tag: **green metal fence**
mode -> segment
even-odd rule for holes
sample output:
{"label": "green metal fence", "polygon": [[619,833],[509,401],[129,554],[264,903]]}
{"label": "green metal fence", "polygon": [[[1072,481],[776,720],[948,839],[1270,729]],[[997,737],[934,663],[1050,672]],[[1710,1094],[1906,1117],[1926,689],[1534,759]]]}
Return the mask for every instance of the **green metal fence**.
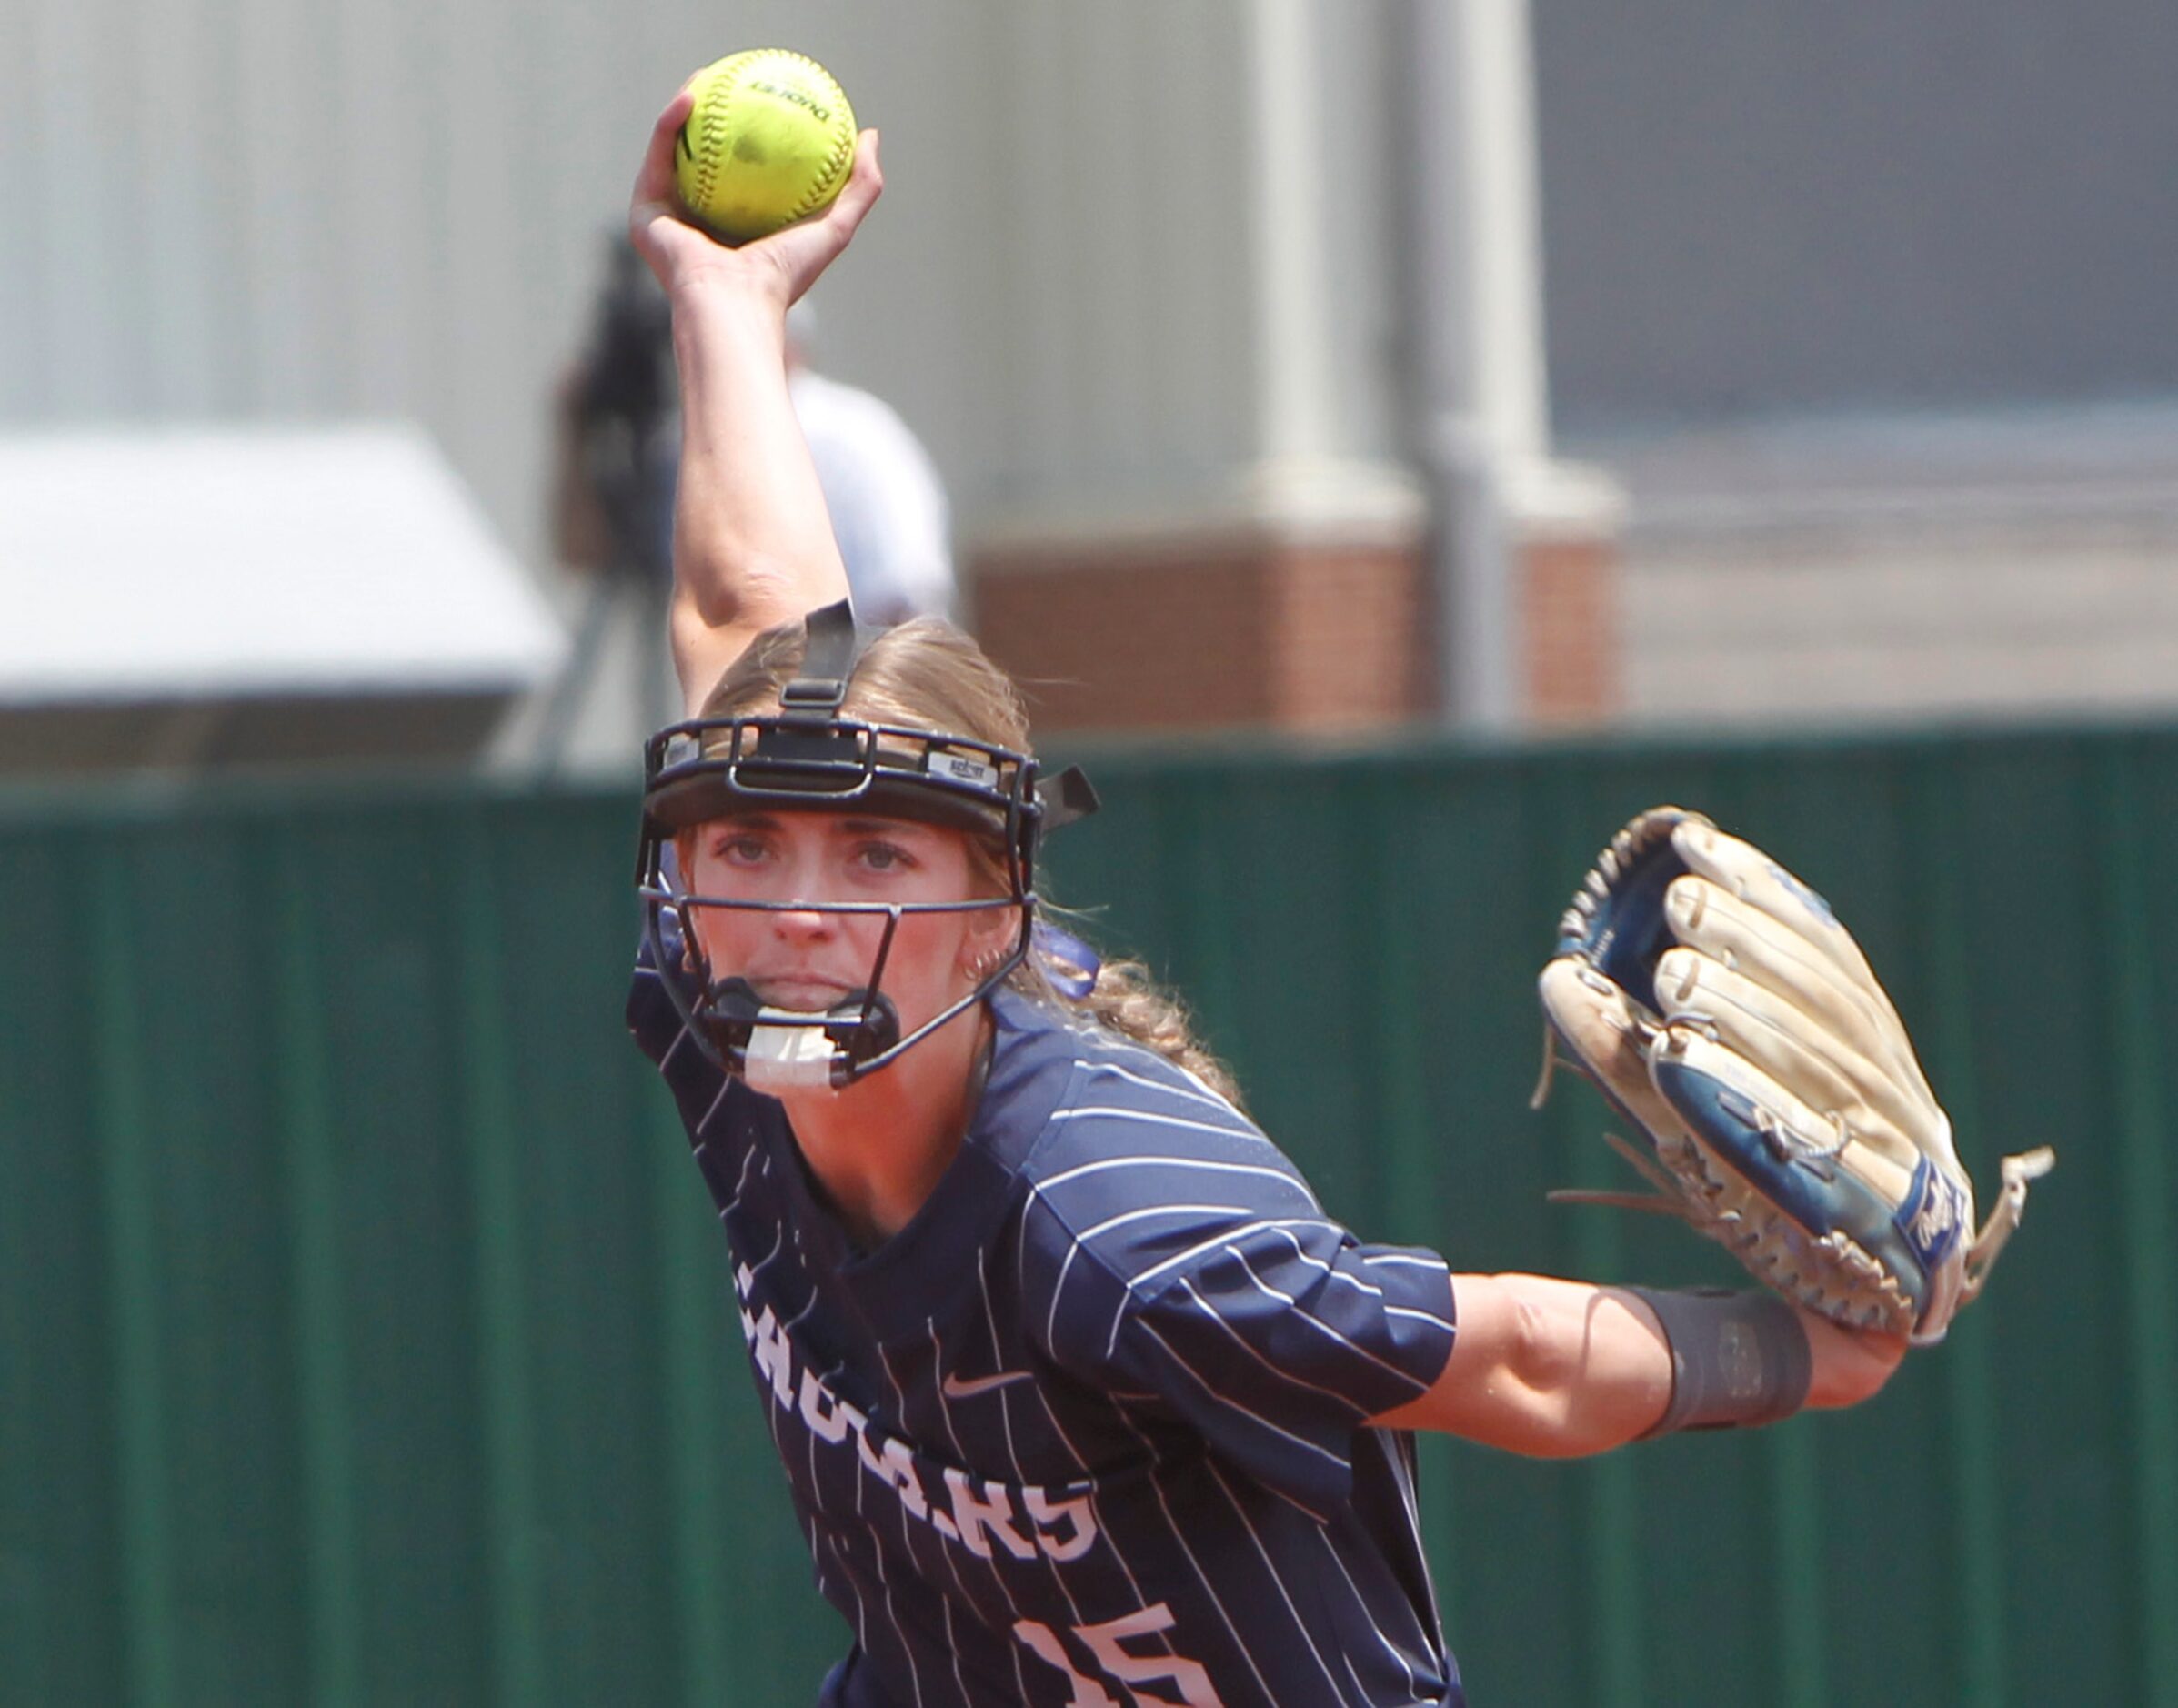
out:
{"label": "green metal fence", "polygon": [[[617,1025],[633,926],[627,799],[382,793],[0,808],[0,1703],[798,1703],[846,1638],[815,1593],[747,1384],[716,1226],[666,1101]],[[2178,731],[2128,731],[1730,748],[1103,759],[1108,809],[1055,850],[1060,890],[1186,989],[1264,1119],[1343,1216],[1371,1237],[1437,1244],[1460,1266],[1683,1282],[1737,1274],[1673,1227],[1542,1202],[1551,1185],[1611,1183],[1601,1104],[1576,1085],[1527,1111],[1541,1042],[1531,983],[1565,894],[1610,830],[1657,799],[1696,804],[1777,852],[1832,898],[1890,981],[1985,1186],[1999,1153],[2053,1140],[2062,1155],[1987,1298],[1869,1407],[1742,1437],[1674,1440],[1581,1464],[1533,1463],[1440,1442],[1426,1451],[1426,1521],[1449,1632],[1480,1704],[2178,1703],[2178,1370],[2169,1058],[2178,1037]]]}

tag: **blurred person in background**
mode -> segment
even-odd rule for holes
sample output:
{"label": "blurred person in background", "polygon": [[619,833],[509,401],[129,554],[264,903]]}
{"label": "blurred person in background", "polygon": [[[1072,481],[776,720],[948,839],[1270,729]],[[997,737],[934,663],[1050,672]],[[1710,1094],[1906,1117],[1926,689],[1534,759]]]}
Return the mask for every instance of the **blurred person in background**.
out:
{"label": "blurred person in background", "polygon": [[[655,728],[674,714],[677,695],[670,676],[649,658],[650,638],[662,633],[672,584],[672,518],[679,456],[678,400],[667,299],[625,236],[613,241],[583,351],[563,377],[556,395],[551,527],[556,559],[588,578],[589,589],[567,660],[541,719],[537,746],[549,766],[559,761],[601,658],[614,611],[628,599],[637,603],[636,633],[644,650],[635,711],[643,728]],[[813,307],[802,301],[789,316],[787,357],[789,396],[815,464],[859,620],[886,628],[918,615],[959,617],[949,533],[949,504],[935,462],[896,409],[874,394],[820,374],[811,362],[818,326]]]}
{"label": "blurred person in background", "polygon": [[584,349],[561,377],[554,399],[554,467],[550,494],[551,544],[557,562],[587,579],[588,590],[565,668],[549,694],[537,743],[547,765],[558,763],[599,664],[613,613],[625,600],[636,604],[635,627],[643,653],[637,677],[637,718],[646,728],[671,715],[677,698],[668,677],[649,656],[651,638],[662,632],[672,586],[672,516],[678,463],[678,406],[667,303],[631,244],[622,236],[609,245],[606,277],[596,299]]}
{"label": "blurred person in background", "polygon": [[[585,347],[557,388],[551,526],[556,558],[591,578],[591,596],[563,684],[568,707],[594,670],[613,606],[625,590],[641,598],[640,633],[662,632],[664,601],[671,588],[672,516],[678,460],[678,403],[667,305],[653,278],[624,236],[613,240]],[[789,396],[817,469],[859,620],[886,628],[918,615],[959,617],[947,494],[935,462],[897,410],[877,395],[819,373],[811,359],[818,331],[815,310],[805,300],[788,316],[787,357]],[[645,728],[656,727],[673,708],[668,688],[639,707]]]}
{"label": "blurred person in background", "polygon": [[794,305],[787,318],[788,394],[818,477],[847,573],[855,613],[863,623],[888,627],[918,615],[957,617],[956,583],[949,538],[949,507],[940,477],[927,450],[894,408],[876,395],[822,375],[812,364],[818,321],[807,299]]}

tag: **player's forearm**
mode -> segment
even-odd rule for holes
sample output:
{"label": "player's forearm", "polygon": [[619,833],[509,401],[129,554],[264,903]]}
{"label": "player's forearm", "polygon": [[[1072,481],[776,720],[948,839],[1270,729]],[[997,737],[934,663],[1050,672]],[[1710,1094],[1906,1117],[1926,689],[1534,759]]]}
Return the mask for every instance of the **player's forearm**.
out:
{"label": "player's forearm", "polygon": [[846,596],[847,583],[821,489],[785,386],[784,328],[774,305],[740,294],[688,292],[675,303],[675,345],[683,403],[682,454],[675,519],[675,645],[687,679],[692,650],[714,672],[757,632]]}
{"label": "player's forearm", "polygon": [[1452,1281],[1459,1332],[1445,1370],[1428,1394],[1376,1422],[1430,1428],[1534,1456],[1568,1457],[1599,1452],[1638,1438],[1685,1429],[1739,1428],[1774,1422],[1802,1408],[1854,1405],[1880,1390],[1903,1354],[1903,1338],[1881,1331],[1848,1331],[1762,1291],[1620,1289],[1527,1275],[1462,1276]]}
{"label": "player's forearm", "polygon": [[1543,1457],[1573,1457],[1600,1452],[1641,1436],[1661,1418],[1672,1394],[1673,1369],[1670,1348],[1651,1310],[1631,1292],[1535,1275],[1455,1276],[1453,1281],[1459,1332],[1445,1371],[1427,1394],[1374,1422],[1392,1427],[1432,1429],[1520,1453]]}

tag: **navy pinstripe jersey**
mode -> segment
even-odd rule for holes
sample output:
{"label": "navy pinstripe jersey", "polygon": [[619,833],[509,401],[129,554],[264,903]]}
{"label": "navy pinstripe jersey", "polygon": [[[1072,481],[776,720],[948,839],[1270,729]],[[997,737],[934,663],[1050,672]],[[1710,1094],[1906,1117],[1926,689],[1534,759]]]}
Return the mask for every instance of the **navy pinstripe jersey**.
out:
{"label": "navy pinstripe jersey", "polygon": [[873,1251],[857,1251],[811,1182],[778,1103],[723,1075],[685,1035],[654,971],[639,967],[628,1006],[631,1030],[668,1080],[726,1229],[750,1364],[823,1593],[849,1622],[856,1648],[828,1682],[823,1701],[846,1708],[1464,1703],[1454,1663],[1443,1645],[1418,1529],[1411,1436],[1361,1422],[1420,1393],[1442,1371],[1453,1334],[1448,1266],[1430,1251],[1366,1245],[1325,1215],[1294,1165],[1226,1101],[1155,1054],[1002,990],[993,998],[996,1045],[975,1120],[948,1172],[908,1225]]}

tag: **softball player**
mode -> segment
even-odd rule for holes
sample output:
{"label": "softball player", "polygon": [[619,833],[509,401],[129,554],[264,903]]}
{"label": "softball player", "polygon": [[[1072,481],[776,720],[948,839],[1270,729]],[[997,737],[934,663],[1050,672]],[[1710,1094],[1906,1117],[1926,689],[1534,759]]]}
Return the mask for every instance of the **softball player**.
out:
{"label": "softball player", "polygon": [[688,97],[660,116],[636,186],[633,235],[671,297],[685,411],[671,634],[690,717],[648,744],[641,881],[647,923],[628,1020],[671,1088],[726,1229],[751,1369],[822,1591],[854,1633],[820,1700],[852,1705],[1408,1703],[1464,1701],[1440,1629],[1418,1529],[1411,1429],[1437,1428],[1530,1454],[1591,1453],[1665,1428],[1751,1422],[1872,1393],[1899,1351],[1761,1298],[1645,1294],[1537,1277],[1454,1275],[1436,1253],[1367,1243],[1325,1215],[1300,1172],[1248,1118],[1168,1003],[1039,920],[1031,888],[1041,838],[1095,804],[1079,776],[1039,777],[1017,695],[966,637],[928,618],[871,637],[847,614],[844,576],[784,382],[784,312],[848,243],[881,188],[874,134],[828,214],[739,249],[719,247],[673,213],[671,153]]}

